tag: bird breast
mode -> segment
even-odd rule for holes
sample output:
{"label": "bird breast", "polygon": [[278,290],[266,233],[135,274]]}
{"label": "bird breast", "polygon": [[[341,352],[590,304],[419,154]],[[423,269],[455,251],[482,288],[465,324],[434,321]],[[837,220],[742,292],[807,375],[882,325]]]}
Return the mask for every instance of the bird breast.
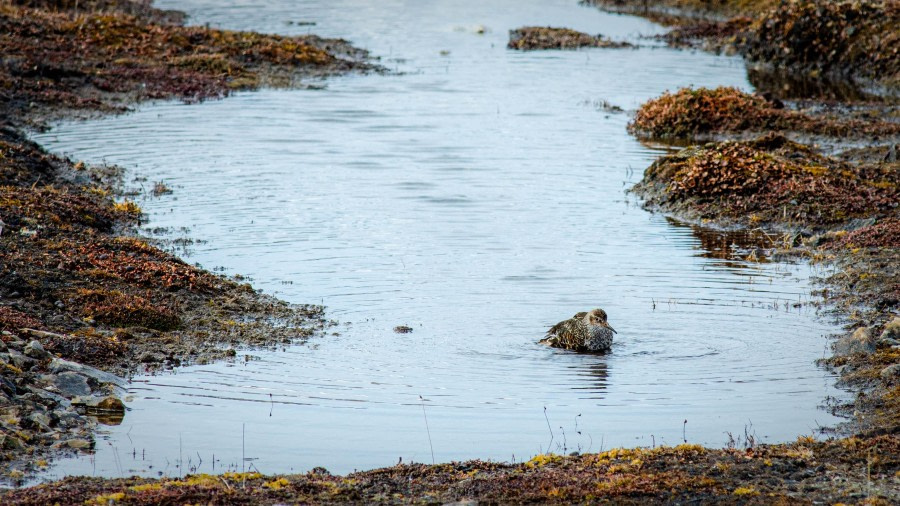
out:
{"label": "bird breast", "polygon": [[585,347],[591,351],[607,351],[611,346],[613,338],[613,331],[607,327],[598,325],[590,325],[589,327],[588,338]]}

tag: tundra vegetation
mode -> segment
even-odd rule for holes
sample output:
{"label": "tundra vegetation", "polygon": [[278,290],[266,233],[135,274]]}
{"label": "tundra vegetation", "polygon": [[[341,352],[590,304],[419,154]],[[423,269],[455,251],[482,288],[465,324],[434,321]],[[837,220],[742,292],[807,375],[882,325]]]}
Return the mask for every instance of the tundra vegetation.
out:
{"label": "tundra vegetation", "polygon": [[[744,54],[760,95],[728,88],[676,90],[645,103],[629,127],[637,137],[684,148],[654,162],[634,189],[648,209],[706,226],[758,231],[771,239],[766,255],[804,258],[834,266],[836,274],[820,281],[820,290],[832,313],[846,324],[846,334],[835,337],[833,354],[823,361],[857,397],[832,407],[848,419],[830,438],[802,434],[792,443],[765,445],[748,438],[719,450],[690,445],[612,450],[572,455],[543,454],[523,463],[467,462],[431,465],[407,464],[335,477],[319,467],[305,474],[268,477],[255,472],[145,479],[67,478],[56,482],[0,492],[3,504],[362,503],[440,503],[459,501],[569,503],[573,502],[826,503],[892,504],[900,501],[900,322],[898,171],[898,5],[893,1],[597,0],[599,7],[646,16],[672,27],[665,39],[674,44]],[[6,122],[0,129],[0,215],[5,223],[0,240],[0,454],[6,479],[15,483],[63,453],[91,451],[97,416],[121,413],[120,375],[232,357],[240,345],[265,346],[304,338],[329,326],[318,306],[289,306],[248,286],[189,265],[135,234],[142,210],[121,196],[121,169],[92,166],[48,154],[25,139],[19,129],[40,127],[49,119],[121,111],[138,100],[154,98],[208,99],[263,85],[302,85],[303,77],[374,68],[361,53],[344,42],[310,37],[290,38],[182,26],[180,13],[155,10],[145,1],[4,0],[0,2],[0,107]]]}

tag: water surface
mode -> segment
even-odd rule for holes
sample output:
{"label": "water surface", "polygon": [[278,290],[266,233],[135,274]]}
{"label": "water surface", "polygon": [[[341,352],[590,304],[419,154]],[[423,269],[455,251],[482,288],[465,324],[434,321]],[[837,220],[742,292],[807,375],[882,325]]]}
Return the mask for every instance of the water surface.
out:
{"label": "water surface", "polygon": [[[136,378],[124,424],[104,430],[95,456],[58,462],[49,475],[92,474],[112,476],[253,468],[266,472],[303,471],[319,465],[337,473],[413,461],[476,459],[522,460],[540,452],[596,451],[613,446],[692,443],[720,446],[745,431],[767,442],[790,440],[836,421],[818,406],[835,391],[832,377],[813,364],[825,354],[829,327],[808,303],[810,266],[748,261],[729,235],[699,232],[644,211],[625,191],[660,153],[626,134],[627,114],[609,113],[599,106],[604,100],[628,110],[665,90],[688,85],[750,87],[740,60],[702,53],[674,51],[637,38],[660,30],[642,19],[604,14],[570,0],[229,2],[192,0],[157,4],[189,11],[192,22],[231,28],[346,37],[402,74],[335,77],[321,90],[265,90],[198,105],[155,104],[128,116],[61,125],[35,138],[47,147],[82,160],[121,164],[140,186],[163,180],[175,193],[141,201],[153,227],[190,228],[190,236],[209,242],[195,244],[189,260],[253,277],[255,285],[295,303],[325,303],[329,316],[341,322],[334,333],[283,349],[247,352],[253,359],[180,369],[173,374]],[[544,330],[557,321],[593,307],[604,307],[618,333],[614,351],[606,356],[578,355],[536,345]],[[508,29],[532,24],[565,26],[643,44],[641,49],[522,53],[505,50]],[[409,335],[391,331],[400,324],[414,328]]]}

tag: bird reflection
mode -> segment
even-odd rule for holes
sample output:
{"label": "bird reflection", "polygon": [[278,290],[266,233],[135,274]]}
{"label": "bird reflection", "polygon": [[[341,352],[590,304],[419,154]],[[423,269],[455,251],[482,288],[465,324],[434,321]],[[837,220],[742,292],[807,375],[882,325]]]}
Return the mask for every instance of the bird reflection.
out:
{"label": "bird reflection", "polygon": [[608,383],[609,367],[605,357],[597,356],[592,356],[589,361],[587,360],[578,365],[572,367],[581,381],[573,385],[574,390],[588,391],[594,393],[602,393],[606,391]]}

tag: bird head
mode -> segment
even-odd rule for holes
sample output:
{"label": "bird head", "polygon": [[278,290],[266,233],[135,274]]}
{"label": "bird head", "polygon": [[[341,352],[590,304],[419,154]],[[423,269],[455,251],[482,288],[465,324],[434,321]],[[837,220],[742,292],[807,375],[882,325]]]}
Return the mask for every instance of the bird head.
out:
{"label": "bird head", "polygon": [[618,333],[607,323],[607,315],[605,311],[601,309],[596,308],[585,314],[585,319],[587,324],[592,325],[602,326],[610,329],[614,333]]}

